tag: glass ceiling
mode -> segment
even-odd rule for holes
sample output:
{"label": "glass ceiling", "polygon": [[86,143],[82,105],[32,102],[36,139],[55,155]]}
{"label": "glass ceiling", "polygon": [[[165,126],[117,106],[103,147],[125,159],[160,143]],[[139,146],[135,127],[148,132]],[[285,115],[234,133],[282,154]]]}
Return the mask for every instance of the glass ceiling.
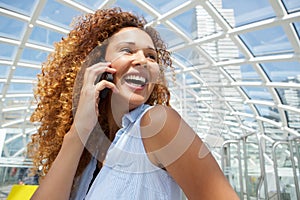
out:
{"label": "glass ceiling", "polygon": [[129,1],[115,0],[0,0],[0,120],[0,146],[2,153],[0,160],[1,166],[6,166],[20,163],[24,164],[25,148],[31,134],[36,132],[38,124],[30,124],[29,118],[36,105],[33,96],[33,90],[36,83],[36,76],[40,71],[41,64],[53,49],[53,44],[58,41],[70,31],[70,24],[73,18],[87,12],[92,12],[97,9],[117,6],[144,16],[150,24],[159,30],[173,56],[173,62],[176,69],[176,81],[174,81],[171,72],[167,73],[170,89],[172,93],[172,106],[179,111],[194,130],[213,148],[221,147],[215,140],[210,141],[211,136],[222,141],[242,138],[247,135],[255,134],[270,141],[282,140],[300,136],[300,0],[243,0],[239,1],[223,0],[133,0]]}

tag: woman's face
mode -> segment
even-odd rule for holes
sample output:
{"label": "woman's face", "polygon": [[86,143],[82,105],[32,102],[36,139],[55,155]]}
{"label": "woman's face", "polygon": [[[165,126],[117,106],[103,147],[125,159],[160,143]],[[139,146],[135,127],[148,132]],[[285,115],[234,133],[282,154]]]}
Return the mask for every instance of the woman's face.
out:
{"label": "woman's face", "polygon": [[158,80],[159,74],[159,66],[157,62],[157,52],[155,49],[152,39],[147,33],[140,29],[132,27],[124,28],[112,36],[107,47],[105,60],[111,63],[111,67],[116,69],[116,73],[114,75],[114,82],[119,90],[116,98],[127,101],[130,110],[146,102],[153,90],[155,84]]}

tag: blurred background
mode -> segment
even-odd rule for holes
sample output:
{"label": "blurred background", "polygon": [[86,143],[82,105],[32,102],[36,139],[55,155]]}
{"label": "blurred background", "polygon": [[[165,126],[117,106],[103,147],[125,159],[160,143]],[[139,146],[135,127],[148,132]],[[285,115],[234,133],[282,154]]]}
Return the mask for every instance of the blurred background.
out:
{"label": "blurred background", "polygon": [[26,156],[26,147],[31,135],[36,132],[39,125],[30,123],[29,118],[36,106],[33,91],[37,80],[36,75],[40,73],[41,65],[46,59],[48,54],[53,51],[53,44],[68,34],[71,29],[70,25],[74,17],[103,8],[118,7],[144,16],[150,25],[157,28],[172,54],[176,75],[176,82],[171,71],[167,75],[172,96],[171,104],[185,119],[210,148],[229,181],[242,199],[275,199],[292,200],[300,199],[299,185],[300,177],[300,41],[300,0],[294,0],[133,0],[0,0],[0,153],[0,198],[5,199],[13,184],[37,184],[37,177],[28,177],[28,169],[32,163]]}

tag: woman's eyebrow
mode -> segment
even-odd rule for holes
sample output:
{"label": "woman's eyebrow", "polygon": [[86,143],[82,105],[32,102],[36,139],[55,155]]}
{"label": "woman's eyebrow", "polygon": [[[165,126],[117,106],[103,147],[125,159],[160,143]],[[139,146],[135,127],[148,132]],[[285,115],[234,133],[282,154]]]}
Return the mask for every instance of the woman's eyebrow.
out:
{"label": "woman's eyebrow", "polygon": [[[116,45],[116,47],[118,47],[124,45],[124,44],[132,46],[136,46],[136,43],[135,42],[127,41],[129,42],[124,41],[126,42],[121,42]],[[149,49],[155,50],[155,48],[151,46],[148,45],[146,48],[142,48],[144,49],[148,48]]]}
{"label": "woman's eyebrow", "polygon": [[119,45],[126,44],[135,45],[137,43],[128,41],[126,42],[127,41],[124,42],[124,41],[117,44]]}

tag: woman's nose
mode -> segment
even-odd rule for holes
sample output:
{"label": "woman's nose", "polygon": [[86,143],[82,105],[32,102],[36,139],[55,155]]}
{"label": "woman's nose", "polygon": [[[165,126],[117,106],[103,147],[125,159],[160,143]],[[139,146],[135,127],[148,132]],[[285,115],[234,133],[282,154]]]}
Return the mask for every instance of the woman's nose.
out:
{"label": "woman's nose", "polygon": [[136,66],[140,65],[142,66],[146,64],[147,64],[147,59],[144,54],[143,50],[139,50],[135,52],[133,56],[134,56],[133,61],[132,63]]}

